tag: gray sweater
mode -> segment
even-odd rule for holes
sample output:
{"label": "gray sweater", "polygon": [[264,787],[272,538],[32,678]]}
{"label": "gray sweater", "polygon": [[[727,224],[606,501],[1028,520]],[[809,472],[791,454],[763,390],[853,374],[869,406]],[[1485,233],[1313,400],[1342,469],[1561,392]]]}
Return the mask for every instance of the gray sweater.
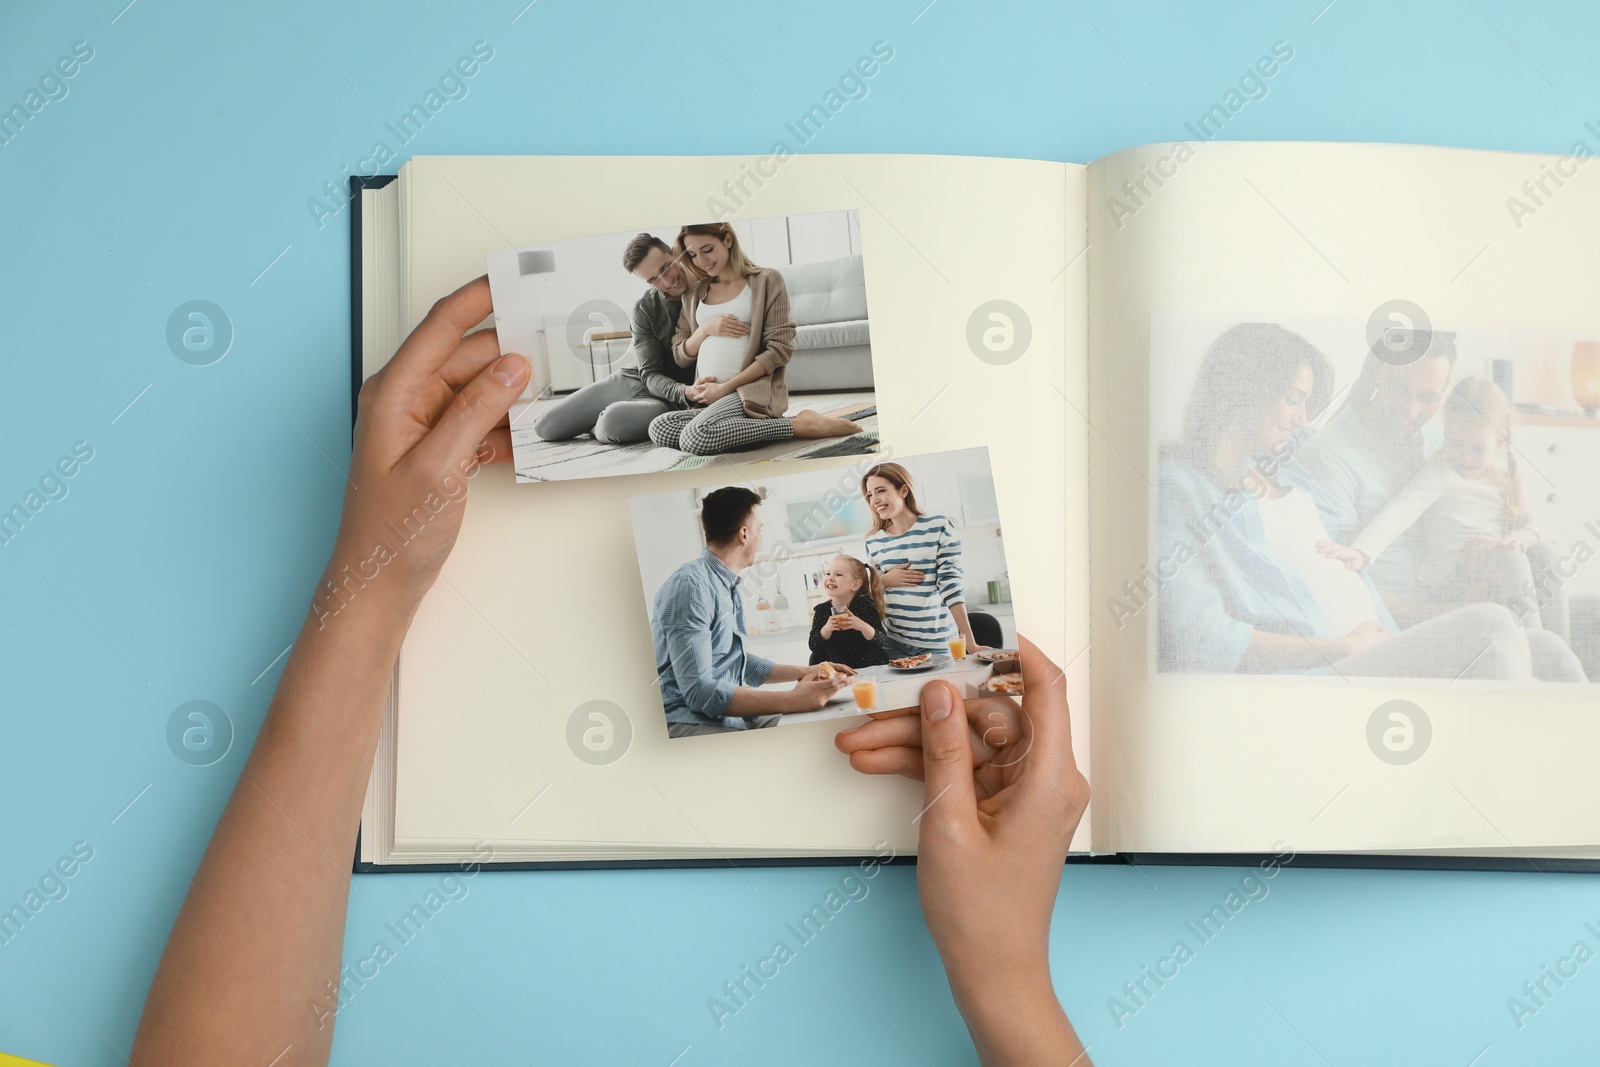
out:
{"label": "gray sweater", "polygon": [[680,407],[686,404],[684,397],[685,386],[693,382],[694,368],[680,366],[673,357],[672,346],[674,333],[680,316],[681,302],[651,287],[635,304],[631,318],[632,348],[637,364],[637,376],[651,395]]}

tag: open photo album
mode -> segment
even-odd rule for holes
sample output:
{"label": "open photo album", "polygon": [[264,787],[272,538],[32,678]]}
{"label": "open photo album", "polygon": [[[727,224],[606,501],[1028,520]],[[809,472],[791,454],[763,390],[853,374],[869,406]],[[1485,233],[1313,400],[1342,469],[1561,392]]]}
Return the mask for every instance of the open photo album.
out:
{"label": "open photo album", "polygon": [[1600,784],[1586,764],[1600,737],[1600,201],[1581,142],[1563,157],[1404,146],[1196,141],[1126,150],[1087,165],[958,156],[414,157],[395,179],[353,179],[353,385],[379,369],[439,296],[487,272],[500,350],[528,356],[533,379],[510,415],[515,462],[477,471],[459,541],[402,647],[367,798],[355,869],[831,863],[915,856],[921,785],[854,773],[832,739],[864,716],[915,707],[926,682],[945,678],[968,695],[1024,700],[1017,651],[1027,637],[1066,672],[1076,754],[1095,792],[1073,858],[1141,862],[1251,862],[1264,855],[1310,864],[1588,869],[1600,862]]}

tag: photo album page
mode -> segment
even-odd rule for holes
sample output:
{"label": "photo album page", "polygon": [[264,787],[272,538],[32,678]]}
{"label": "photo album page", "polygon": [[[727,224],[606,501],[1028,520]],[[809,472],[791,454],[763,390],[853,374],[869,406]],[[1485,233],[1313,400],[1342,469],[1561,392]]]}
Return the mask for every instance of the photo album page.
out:
{"label": "photo album page", "polygon": [[1600,733],[1600,521],[1600,257],[1600,188],[1571,159],[1405,146],[1205,143],[1120,152],[1090,167],[1093,658],[1099,819],[1118,851],[1145,852],[1423,851],[1583,856],[1600,838],[1600,797],[1589,760]]}
{"label": "photo album page", "polygon": [[[928,680],[946,678],[969,695],[1020,695],[1019,635],[1068,669],[1078,758],[1088,767],[1088,477],[1085,168],[1051,163],[938,157],[786,156],[780,159],[417,157],[398,181],[398,330],[403,336],[440,296],[487,271],[501,350],[528,356],[533,380],[511,413],[514,463],[477,472],[459,540],[402,648],[390,721],[393,821],[373,820],[377,853],[410,862],[451,859],[478,842],[498,861],[913,855],[923,794],[919,783],[854,773],[833,738],[866,713],[913,706]],[[1075,849],[1090,847],[1087,819]]]}

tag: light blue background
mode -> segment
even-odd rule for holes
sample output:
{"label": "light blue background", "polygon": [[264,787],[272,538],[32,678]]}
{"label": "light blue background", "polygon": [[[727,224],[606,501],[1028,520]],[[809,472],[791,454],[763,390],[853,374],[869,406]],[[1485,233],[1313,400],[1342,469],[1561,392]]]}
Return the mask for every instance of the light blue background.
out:
{"label": "light blue background", "polygon": [[[1174,139],[1278,39],[1291,43],[1296,57],[1227,128],[1233,138],[1375,140],[1562,152],[1600,112],[1600,16],[1592,5],[1463,0],[1402,7],[1365,0],[1284,4],[856,2],[806,6],[651,0],[620,6],[537,0],[453,4],[99,0],[0,13],[0,103],[9,106],[78,39],[96,56],[0,155],[0,337],[5,383],[0,429],[0,503],[9,506],[79,439],[96,457],[0,554],[0,905],[8,906],[80,839],[96,856],[0,955],[0,1049],[60,1064],[120,1063],[174,912],[259,724],[277,674],[336,526],[348,440],[348,227],[342,214],[319,231],[306,205],[478,39],[495,57],[405,150],[424,153],[761,153],[877,39],[892,43],[895,57],[807,150],[978,154],[1086,161],[1118,147]],[[335,1062],[612,1063],[968,1063],[973,1055],[917,911],[913,871],[889,870],[719,1032],[705,1003],[839,879],[836,869],[483,875],[349,1003],[339,1022]],[[1289,870],[1119,1030],[1106,1002],[1241,877],[1237,869],[1068,869],[1056,913],[1053,960],[1059,993],[1098,1063],[1496,1064],[1591,1061],[1600,962],[1585,968],[1519,1031],[1505,1002],[1600,919],[1600,878]],[[211,768],[180,764],[164,741],[169,713],[189,699],[215,700],[237,724],[235,748]],[[231,352],[208,368],[180,363],[163,339],[168,314],[195,297],[221,304],[237,330]],[[346,947],[363,951],[437,879],[390,875],[357,879]]]}

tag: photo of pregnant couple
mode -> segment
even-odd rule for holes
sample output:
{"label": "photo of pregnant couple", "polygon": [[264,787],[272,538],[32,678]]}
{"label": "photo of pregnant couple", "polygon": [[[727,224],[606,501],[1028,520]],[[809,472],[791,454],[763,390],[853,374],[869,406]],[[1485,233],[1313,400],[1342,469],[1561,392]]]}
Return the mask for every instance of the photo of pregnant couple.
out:
{"label": "photo of pregnant couple", "polygon": [[971,692],[1021,693],[1015,625],[986,449],[970,450],[779,477],[759,486],[731,485],[635,498],[629,502],[669,737],[696,736],[913,707],[925,682],[939,677]]}
{"label": "photo of pregnant couple", "polygon": [[1153,594],[1158,669],[1163,672],[1296,674],[1526,683],[1584,683],[1600,678],[1600,566],[1590,562],[1600,541],[1600,423],[1593,408],[1593,343],[1556,334],[1502,329],[1391,327],[1369,343],[1364,322],[1308,319],[1231,324],[1158,319],[1152,329],[1152,427],[1157,471],[1155,556],[1144,583]]}
{"label": "photo of pregnant couple", "polygon": [[532,381],[510,416],[517,474],[521,481],[559,480],[666,471],[716,465],[874,453],[878,447],[873,367],[858,219],[852,210],[764,219],[701,223],[576,239],[488,256],[501,351],[531,352]]}

